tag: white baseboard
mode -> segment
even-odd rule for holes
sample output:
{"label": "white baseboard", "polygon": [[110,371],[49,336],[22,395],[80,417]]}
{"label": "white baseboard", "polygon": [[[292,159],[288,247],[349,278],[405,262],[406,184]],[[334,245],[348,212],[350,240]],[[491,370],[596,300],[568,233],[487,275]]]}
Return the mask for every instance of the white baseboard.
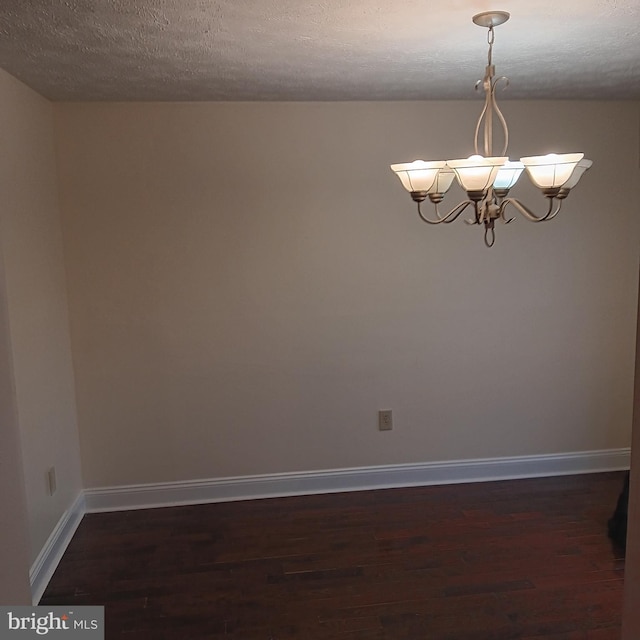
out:
{"label": "white baseboard", "polygon": [[29,572],[32,596],[32,604],[37,605],[49,582],[86,511],[84,493],[80,493],[70,508],[65,511],[40,552]]}
{"label": "white baseboard", "polygon": [[264,498],[402,487],[419,486],[603,472],[629,469],[630,449],[619,449],[543,455],[392,465],[304,472],[297,472],[135,485],[88,489],[84,493],[87,512],[114,511]]}

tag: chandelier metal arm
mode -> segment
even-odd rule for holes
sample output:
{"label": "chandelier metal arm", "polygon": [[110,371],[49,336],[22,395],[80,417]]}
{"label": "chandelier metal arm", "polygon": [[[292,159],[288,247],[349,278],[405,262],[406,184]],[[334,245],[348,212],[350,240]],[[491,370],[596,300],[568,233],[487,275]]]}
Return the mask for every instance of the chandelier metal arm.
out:
{"label": "chandelier metal arm", "polygon": [[[482,201],[474,201],[474,219],[464,220],[467,225],[484,225],[484,243],[489,249],[495,244],[495,220],[500,217],[499,207],[492,201],[486,199]],[[502,220],[505,222],[510,222],[510,220]]]}
{"label": "chandelier metal arm", "polygon": [[553,212],[547,215],[544,219],[545,221],[550,220],[551,220],[556,217],[556,216],[559,212],[561,208],[563,200],[559,199],[557,202],[556,207]]}
{"label": "chandelier metal arm", "polygon": [[[477,122],[474,135],[474,148],[476,155],[480,154],[479,145],[480,130],[484,119],[487,118],[486,122],[491,119],[490,106],[490,92],[486,90],[485,97],[485,101]],[[487,152],[487,127],[486,123],[484,132],[485,134],[484,139],[485,155],[492,155]],[[476,84],[476,91],[482,82],[479,80]],[[486,78],[485,80],[485,88],[486,86]]]}
{"label": "chandelier metal arm", "polygon": [[430,219],[425,216],[422,211],[420,202],[417,203],[418,213],[421,219],[425,222],[433,225],[443,223],[450,223],[456,220],[467,207],[474,203],[470,200],[466,200],[457,205],[446,214],[441,216],[438,207],[438,203],[434,203],[434,209],[437,216],[435,220]]}
{"label": "chandelier metal arm", "polygon": [[481,201],[473,201],[474,211],[474,215],[473,219],[468,219],[464,221],[467,225],[476,225],[487,224],[488,218],[485,214],[485,209],[484,205]]}
{"label": "chandelier metal arm", "polygon": [[493,247],[495,240],[495,229],[492,223],[491,225],[485,225],[484,240],[485,246],[489,248]]}
{"label": "chandelier metal arm", "polygon": [[477,121],[474,136],[474,148],[476,154],[480,154],[480,148],[479,144],[481,127],[483,130],[483,152],[485,157],[493,156],[493,118],[496,117],[502,128],[504,140],[501,155],[505,155],[508,147],[509,139],[509,132],[506,120],[501,110],[498,105],[495,95],[497,85],[500,81],[504,81],[505,87],[510,83],[508,79],[505,75],[493,80],[493,67],[487,67],[485,78],[476,84],[476,90],[481,84],[485,92],[485,101],[483,108]]}
{"label": "chandelier metal arm", "polygon": [[501,76],[494,81],[492,88],[492,107],[503,129],[504,141],[501,155],[506,155],[509,141],[509,132],[506,120],[498,105],[495,95],[496,87],[499,81],[503,80],[506,88],[510,82],[506,76]]}
{"label": "chandelier metal arm", "polygon": [[509,135],[507,123],[499,107],[495,96],[497,85],[502,79],[507,87],[510,81],[504,75],[494,80],[495,70],[492,60],[492,50],[495,36],[492,23],[488,29],[488,59],[483,80],[476,83],[476,90],[482,85],[485,95],[485,102],[477,123],[474,136],[475,153],[480,154],[479,145],[480,131],[483,127],[483,146],[484,156],[493,156],[493,123],[494,115],[498,119],[503,131],[504,143],[501,155],[505,155],[508,145]]}
{"label": "chandelier metal arm", "polygon": [[503,200],[500,206],[500,216],[505,222],[509,222],[513,219],[506,220],[504,214],[506,208],[510,205],[517,209],[527,220],[534,222],[542,222],[553,219],[560,211],[562,204],[562,199],[557,199],[552,197],[548,197],[549,203],[547,213],[540,216],[535,214],[527,207],[517,199],[513,198],[507,198]]}

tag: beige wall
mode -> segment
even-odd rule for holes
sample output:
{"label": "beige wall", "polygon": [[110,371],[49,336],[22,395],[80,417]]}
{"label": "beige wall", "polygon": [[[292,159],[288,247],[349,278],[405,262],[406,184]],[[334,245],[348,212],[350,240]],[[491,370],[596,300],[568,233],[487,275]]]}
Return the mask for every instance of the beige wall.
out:
{"label": "beige wall", "polygon": [[[410,200],[388,168],[390,161],[469,155],[478,102],[452,103],[217,104],[63,104],[55,106],[61,200],[84,476],[87,487],[289,471],[616,448],[630,445],[639,225],[635,202],[638,180],[638,103],[508,102],[503,106],[511,127],[511,156],[582,149],[596,163],[555,221],[535,226],[521,218],[498,229],[496,247],[485,249],[480,229],[462,224],[433,228],[420,223]],[[377,410],[394,409],[395,431],[377,432]],[[531,206],[545,206],[524,180],[517,190]],[[454,205],[462,193],[457,189],[446,201]]]}
{"label": "beige wall", "polygon": [[31,605],[31,595],[29,585],[29,542],[27,513],[19,429],[18,424],[10,337],[7,314],[4,269],[0,253],[0,452],[0,605],[13,604]]}
{"label": "beige wall", "polygon": [[[30,559],[32,563],[56,525],[82,489],[64,268],[57,193],[57,181],[53,132],[52,105],[4,72],[0,72],[0,101],[3,115],[0,119],[2,202],[0,209],[1,248],[4,255],[7,306],[11,340],[18,422],[21,442],[29,526]],[[45,473],[52,465],[57,468],[58,492],[52,497],[48,496]]]}

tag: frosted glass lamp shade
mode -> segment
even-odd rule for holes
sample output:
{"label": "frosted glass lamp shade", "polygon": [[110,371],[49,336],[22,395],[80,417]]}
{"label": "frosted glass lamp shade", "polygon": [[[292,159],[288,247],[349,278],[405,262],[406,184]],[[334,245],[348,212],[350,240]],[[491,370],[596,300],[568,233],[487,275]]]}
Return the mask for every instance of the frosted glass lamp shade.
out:
{"label": "frosted glass lamp shade", "polygon": [[438,175],[441,169],[445,167],[446,161],[435,161],[427,162],[419,160],[409,163],[403,163],[390,165],[390,167],[397,175],[405,189],[410,192],[429,192],[437,181]]}
{"label": "frosted glass lamp shade", "polygon": [[508,158],[504,157],[485,157],[478,155],[473,155],[466,159],[451,160],[447,161],[447,165],[455,171],[460,186],[467,192],[485,192],[494,182],[500,168],[504,165]]}
{"label": "frosted glass lamp shade", "polygon": [[543,156],[524,157],[520,160],[525,166],[532,181],[536,186],[542,189],[562,188],[570,179],[579,162],[583,159],[584,153],[572,153],[570,154],[550,154]]}
{"label": "frosted glass lamp shade", "polygon": [[441,194],[445,194],[449,189],[455,177],[455,172],[447,168],[445,168],[440,170],[432,187],[428,192],[429,194],[436,193]]}
{"label": "frosted glass lamp shade", "polygon": [[563,189],[569,190],[576,186],[576,185],[585,171],[591,167],[593,163],[591,160],[584,158],[579,161],[572,174],[568,181],[563,185]]}
{"label": "frosted glass lamp shade", "polygon": [[524,164],[521,162],[512,162],[507,160],[499,170],[493,184],[495,189],[509,190],[515,185],[524,169]]}

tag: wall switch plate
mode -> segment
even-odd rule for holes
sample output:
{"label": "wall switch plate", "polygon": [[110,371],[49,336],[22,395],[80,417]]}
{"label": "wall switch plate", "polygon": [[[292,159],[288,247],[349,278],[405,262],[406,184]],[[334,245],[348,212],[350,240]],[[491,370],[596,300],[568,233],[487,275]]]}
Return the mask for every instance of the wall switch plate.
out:
{"label": "wall switch plate", "polygon": [[57,489],[56,472],[55,467],[51,467],[47,472],[46,475],[48,494],[49,496],[53,496]]}
{"label": "wall switch plate", "polygon": [[380,410],[378,416],[379,418],[378,423],[378,427],[380,431],[393,430],[393,425],[392,410]]}

